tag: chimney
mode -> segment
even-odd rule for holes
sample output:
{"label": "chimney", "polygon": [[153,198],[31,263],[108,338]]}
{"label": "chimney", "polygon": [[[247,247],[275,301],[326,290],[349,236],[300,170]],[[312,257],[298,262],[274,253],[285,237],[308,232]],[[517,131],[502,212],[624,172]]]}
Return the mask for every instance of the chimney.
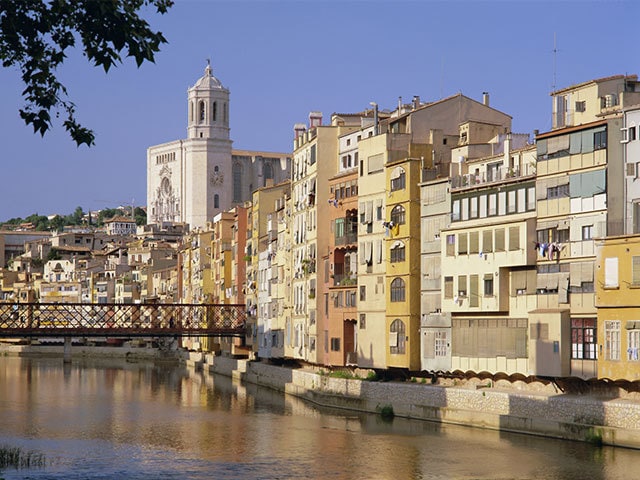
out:
{"label": "chimney", "polygon": [[399,115],[401,113],[403,104],[402,103],[402,96],[399,96],[398,99],[398,111]]}
{"label": "chimney", "polygon": [[314,111],[313,111],[309,113],[309,128],[313,128],[318,127],[322,125],[322,112]]}
{"label": "chimney", "polygon": [[489,106],[490,102],[489,101],[489,92],[485,92],[487,91],[483,92],[483,103],[485,106]]}
{"label": "chimney", "polygon": [[416,95],[414,95],[412,101],[412,106],[413,110],[416,110],[420,105],[420,97]]}
{"label": "chimney", "polygon": [[294,131],[295,137],[293,137],[297,139],[299,136],[303,135],[306,130],[306,126],[305,125],[301,123],[298,123],[294,125]]}

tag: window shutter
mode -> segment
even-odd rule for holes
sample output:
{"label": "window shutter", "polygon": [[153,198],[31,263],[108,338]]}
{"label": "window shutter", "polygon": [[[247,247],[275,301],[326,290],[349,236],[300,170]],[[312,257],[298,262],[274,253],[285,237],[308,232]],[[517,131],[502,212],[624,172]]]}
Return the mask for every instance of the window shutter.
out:
{"label": "window shutter", "polygon": [[640,285],[640,256],[633,256],[632,259],[632,284],[635,285]]}
{"label": "window shutter", "polygon": [[470,275],[469,288],[469,293],[470,307],[478,307],[479,305],[478,285],[479,281],[478,275]]}
{"label": "window shutter", "polygon": [[489,253],[493,252],[493,231],[491,230],[485,230],[483,232],[482,249],[484,253]]}
{"label": "window shutter", "polygon": [[501,229],[496,229],[495,232],[495,251],[498,252],[504,251],[505,247],[505,231],[502,227]]}
{"label": "window shutter", "polygon": [[510,251],[514,251],[519,249],[520,245],[519,235],[520,231],[519,227],[510,227],[509,230],[509,249]]}
{"label": "window shutter", "polygon": [[619,286],[618,279],[618,257],[611,257],[609,258],[605,258],[605,288],[616,288]]}

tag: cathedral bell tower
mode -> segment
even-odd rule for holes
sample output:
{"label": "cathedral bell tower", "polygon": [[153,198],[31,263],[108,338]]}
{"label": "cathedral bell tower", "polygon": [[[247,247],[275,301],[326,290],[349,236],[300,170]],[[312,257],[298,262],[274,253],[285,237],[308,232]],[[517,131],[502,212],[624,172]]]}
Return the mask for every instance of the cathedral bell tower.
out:
{"label": "cathedral bell tower", "polygon": [[209,60],[203,75],[194,86],[188,89],[188,139],[194,139],[199,138],[229,140],[229,92],[212,73],[212,69]]}

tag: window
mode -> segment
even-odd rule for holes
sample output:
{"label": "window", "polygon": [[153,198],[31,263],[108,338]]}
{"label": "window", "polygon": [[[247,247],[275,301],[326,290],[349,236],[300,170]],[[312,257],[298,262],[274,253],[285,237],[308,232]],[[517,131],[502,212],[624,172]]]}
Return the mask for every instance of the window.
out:
{"label": "window", "polygon": [[469,214],[470,218],[478,218],[478,197],[472,197],[469,199],[470,205],[470,209]]}
{"label": "window", "polygon": [[404,169],[400,167],[396,167],[393,172],[391,176],[391,181],[390,190],[395,191],[405,189],[406,183],[406,174]]}
{"label": "window", "polygon": [[334,338],[331,338],[331,351],[340,351],[340,338],[336,337],[332,337]]}
{"label": "window", "polygon": [[391,298],[390,297],[391,302],[405,302],[405,283],[403,279],[399,278],[395,278],[391,283],[391,290],[390,294]]}
{"label": "window", "polygon": [[467,254],[468,252],[468,235],[465,231],[465,233],[462,233],[458,234],[458,254]]}
{"label": "window", "polygon": [[509,230],[509,249],[510,251],[514,251],[519,250],[520,246],[519,235],[520,231],[519,227],[515,226],[517,227],[510,227]]}
{"label": "window", "polygon": [[620,360],[620,320],[610,320],[604,322],[605,335],[604,350],[606,360],[614,360],[612,361]]}
{"label": "window", "polygon": [[634,286],[640,286],[640,256],[632,256],[632,273],[631,284]]}
{"label": "window", "polygon": [[220,208],[219,203],[219,196],[220,195],[216,194],[214,196],[214,208]]}
{"label": "window", "polygon": [[390,260],[392,263],[403,262],[405,261],[405,245],[401,242],[397,242],[391,250],[390,253]]}
{"label": "window", "polygon": [[445,276],[444,279],[444,298],[447,299],[452,299],[453,297],[453,276]]}
{"label": "window", "polygon": [[507,212],[510,213],[515,213],[517,209],[516,190],[512,190],[508,192],[507,203]]}
{"label": "window", "polygon": [[627,139],[630,141],[636,140],[636,127],[634,126],[632,126],[628,128],[628,132]]}
{"label": "window", "polygon": [[[639,361],[640,337],[640,329],[630,329],[632,330],[628,330],[627,337],[627,346],[628,344],[627,353],[627,359],[631,361]],[[636,321],[634,326],[639,325]],[[640,326],[636,327],[640,328]]]}
{"label": "window", "polygon": [[217,102],[213,102],[212,109],[212,121],[215,122],[216,122],[217,118]]}
{"label": "window", "polygon": [[199,114],[198,119],[199,117],[199,122],[201,123],[205,121],[205,104],[202,100],[200,103],[199,101]]}
{"label": "window", "polygon": [[461,297],[466,297],[467,295],[467,279],[466,275],[462,275],[458,276],[458,296]]}
{"label": "window", "polygon": [[586,110],[586,101],[576,101],[575,104],[575,111],[578,112],[585,112]]}
{"label": "window", "polygon": [[472,231],[470,232],[469,233],[469,254],[478,254],[479,252],[479,232],[477,231]]}
{"label": "window", "polygon": [[582,240],[589,240],[593,238],[593,225],[586,225],[582,227]]}
{"label": "window", "polygon": [[594,150],[603,149],[607,147],[607,132],[605,131],[599,131],[594,133]]}
{"label": "window", "polygon": [[265,184],[267,179],[272,179],[274,178],[272,166],[270,162],[265,162],[263,166],[263,179],[265,180]]}
{"label": "window", "polygon": [[391,323],[389,339],[390,351],[391,354],[406,354],[406,347],[405,324],[400,319],[396,319]]}
{"label": "window", "polygon": [[552,187],[547,187],[547,199],[561,198],[565,197],[569,197],[570,191],[569,184],[563,184],[565,185],[560,185]]}
{"label": "window", "polygon": [[493,252],[493,231],[491,230],[484,230],[483,233],[482,245],[482,249],[483,253],[489,253]]}
{"label": "window", "polygon": [[355,290],[351,290],[346,292],[345,293],[345,306],[348,307],[356,307],[357,305],[356,296],[356,292]]}
{"label": "window", "polygon": [[457,221],[461,220],[461,216],[460,211],[461,204],[460,200],[454,200],[452,203],[452,221]]}
{"label": "window", "polygon": [[495,241],[494,245],[496,253],[497,252],[504,252],[505,250],[505,228],[495,229]]}
{"label": "window", "polygon": [[571,322],[572,348],[571,358],[576,359],[591,359],[595,360],[597,358],[596,353],[596,319],[591,319],[573,318]]}
{"label": "window", "polygon": [[359,328],[362,329],[366,329],[366,314],[362,313],[359,316]]}
{"label": "window", "polygon": [[316,144],[313,144],[310,148],[310,153],[309,164],[312,165],[316,163]]}
{"label": "window", "polygon": [[405,224],[405,209],[401,205],[397,205],[392,209],[391,214],[391,220],[394,224],[395,225],[400,225]]}
{"label": "window", "polygon": [[452,234],[446,236],[446,255],[449,256],[454,256],[455,254],[455,236],[456,235]]}
{"label": "window", "polygon": [[232,176],[233,174],[233,202],[240,202],[242,198],[242,165],[236,162],[233,166]]}
{"label": "window", "polygon": [[436,331],[434,335],[435,337],[435,357],[446,357],[448,352],[448,344],[449,346],[447,331]]}
{"label": "window", "polygon": [[484,279],[484,296],[493,296],[494,294],[494,282],[493,275],[491,274],[485,274]]}

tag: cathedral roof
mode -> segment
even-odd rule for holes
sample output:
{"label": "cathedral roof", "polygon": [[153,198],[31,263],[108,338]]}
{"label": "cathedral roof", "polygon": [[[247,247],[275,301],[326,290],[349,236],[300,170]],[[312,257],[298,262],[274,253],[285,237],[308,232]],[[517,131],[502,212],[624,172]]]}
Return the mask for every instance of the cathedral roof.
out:
{"label": "cathedral roof", "polygon": [[224,88],[220,81],[212,74],[212,69],[210,63],[208,62],[203,75],[196,83],[193,88],[216,89],[222,89]]}

